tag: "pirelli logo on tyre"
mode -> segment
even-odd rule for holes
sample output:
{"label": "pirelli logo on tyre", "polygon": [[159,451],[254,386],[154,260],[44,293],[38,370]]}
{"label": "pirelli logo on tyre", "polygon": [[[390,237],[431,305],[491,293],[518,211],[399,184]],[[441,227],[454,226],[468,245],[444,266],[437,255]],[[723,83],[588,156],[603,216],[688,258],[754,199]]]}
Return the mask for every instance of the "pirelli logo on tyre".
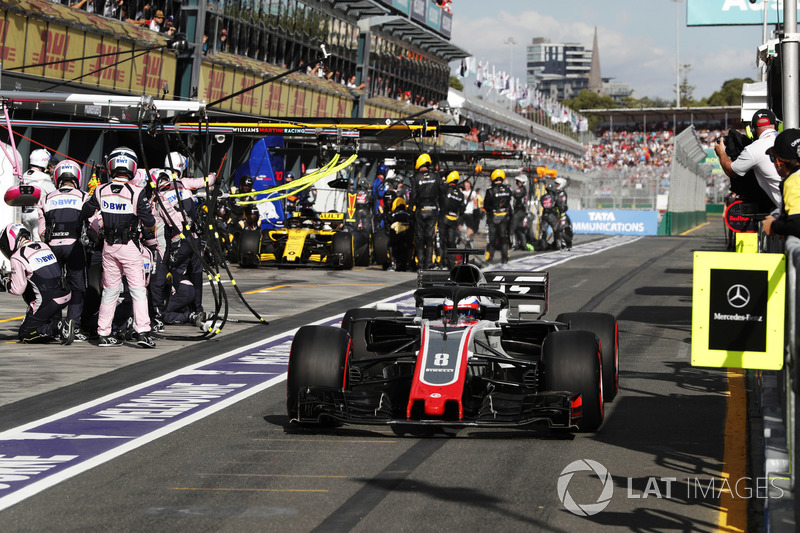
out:
{"label": "pirelli logo on tyre", "polygon": [[781,369],[783,362],[783,343],[785,303],[785,258],[784,254],[712,252],[695,252],[693,278],[691,355],[693,366],[704,366],[740,368]]}

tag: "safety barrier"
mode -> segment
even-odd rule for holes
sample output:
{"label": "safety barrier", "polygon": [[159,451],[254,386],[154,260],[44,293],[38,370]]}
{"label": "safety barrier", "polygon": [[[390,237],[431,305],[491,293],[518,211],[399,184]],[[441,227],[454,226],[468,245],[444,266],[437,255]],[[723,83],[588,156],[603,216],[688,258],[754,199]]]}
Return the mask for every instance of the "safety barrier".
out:
{"label": "safety barrier", "polygon": [[707,155],[701,144],[694,127],[690,126],[674,137],[674,144],[667,209],[662,218],[659,230],[659,234],[671,235],[680,233],[697,226],[706,221],[705,203],[706,195],[706,180],[712,169],[711,165],[701,164]]}
{"label": "safety barrier", "polygon": [[785,526],[794,522],[795,506],[798,502],[795,494],[798,445],[800,430],[796,421],[795,395],[800,388],[797,372],[797,364],[800,351],[800,341],[798,337],[800,314],[800,299],[798,295],[797,273],[800,262],[800,239],[791,235],[785,239],[767,238],[760,234],[759,252],[784,253],[786,258],[786,301],[784,347],[784,365],[781,371],[754,371],[749,384],[755,393],[755,402],[751,402],[749,416],[751,420],[761,420],[763,434],[751,434],[752,456],[763,471],[754,474],[770,480],[769,497],[763,499],[764,507],[764,531],[791,531]]}

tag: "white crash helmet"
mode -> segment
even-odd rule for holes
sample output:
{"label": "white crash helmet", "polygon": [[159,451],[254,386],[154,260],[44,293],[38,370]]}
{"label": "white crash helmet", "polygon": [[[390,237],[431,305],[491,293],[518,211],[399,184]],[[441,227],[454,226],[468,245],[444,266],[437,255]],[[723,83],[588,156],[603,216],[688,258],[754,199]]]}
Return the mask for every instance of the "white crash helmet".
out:
{"label": "white crash helmet", "polygon": [[9,258],[15,253],[18,248],[20,240],[24,238],[30,240],[31,236],[29,230],[19,223],[11,223],[4,228],[2,234],[0,234],[0,250],[6,258]]}
{"label": "white crash helmet", "polygon": [[48,166],[52,156],[48,150],[44,149],[36,149],[31,152],[29,158],[29,162],[30,166],[34,166],[46,169]]}
{"label": "white crash helmet", "polygon": [[80,167],[76,162],[67,159],[60,162],[54,167],[53,178],[59,188],[63,186],[64,182],[71,181],[74,183],[76,188],[81,188],[82,182],[82,172]]}
{"label": "white crash helmet", "polygon": [[109,159],[108,168],[109,173],[112,178],[125,177],[128,179],[133,179],[137,173],[137,162],[132,158],[127,155],[119,154]]}
{"label": "white crash helmet", "polygon": [[109,160],[119,155],[123,155],[128,157],[134,160],[134,161],[138,166],[138,157],[135,151],[130,148],[126,146],[120,146],[111,151],[108,156]]}
{"label": "white crash helmet", "polygon": [[153,169],[150,169],[150,178],[157,186],[161,187],[167,185],[171,182],[177,179],[176,173],[166,168],[157,168]]}
{"label": "white crash helmet", "polygon": [[167,169],[172,169],[176,171],[179,175],[183,175],[184,172],[188,165],[188,158],[184,156],[179,152],[173,151],[168,154],[165,159],[164,166]]}
{"label": "white crash helmet", "polygon": [[[456,313],[456,318],[459,320],[467,319],[472,320],[477,320],[480,309],[480,302],[476,296],[469,296],[462,299],[458,302]],[[446,317],[453,309],[453,300],[449,298],[444,299],[443,309]]]}

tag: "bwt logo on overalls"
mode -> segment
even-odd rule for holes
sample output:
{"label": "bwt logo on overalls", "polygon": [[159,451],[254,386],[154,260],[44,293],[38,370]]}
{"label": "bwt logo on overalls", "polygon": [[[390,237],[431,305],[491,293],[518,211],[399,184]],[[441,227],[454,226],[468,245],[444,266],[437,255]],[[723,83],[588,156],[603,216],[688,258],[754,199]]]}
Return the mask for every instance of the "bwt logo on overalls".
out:
{"label": "bwt logo on overalls", "polygon": [[111,211],[118,210],[125,210],[128,204],[124,203],[114,203],[106,201],[103,201],[103,209],[108,210],[113,210]]}
{"label": "bwt logo on overalls", "polygon": [[77,199],[60,199],[58,200],[51,200],[53,206],[65,206],[76,205],[77,203]]}
{"label": "bwt logo on overalls", "polygon": [[54,254],[48,254],[48,255],[37,257],[35,257],[35,261],[38,263],[47,263],[53,261],[55,261],[55,258]]}

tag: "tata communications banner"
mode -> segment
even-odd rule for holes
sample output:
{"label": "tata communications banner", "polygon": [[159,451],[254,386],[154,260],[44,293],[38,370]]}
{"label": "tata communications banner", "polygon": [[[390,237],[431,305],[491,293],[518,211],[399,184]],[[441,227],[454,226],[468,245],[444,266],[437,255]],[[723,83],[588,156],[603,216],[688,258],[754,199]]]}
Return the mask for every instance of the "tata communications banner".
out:
{"label": "tata communications banner", "polygon": [[767,2],[767,23],[772,24],[778,23],[778,15],[783,20],[783,0],[756,0],[755,4],[747,0],[687,0],[687,26],[725,25],[763,25],[764,2]]}
{"label": "tata communications banner", "polygon": [[567,212],[573,224],[573,233],[578,234],[640,235],[657,235],[658,227],[658,211],[610,210],[575,210],[571,209]]}

